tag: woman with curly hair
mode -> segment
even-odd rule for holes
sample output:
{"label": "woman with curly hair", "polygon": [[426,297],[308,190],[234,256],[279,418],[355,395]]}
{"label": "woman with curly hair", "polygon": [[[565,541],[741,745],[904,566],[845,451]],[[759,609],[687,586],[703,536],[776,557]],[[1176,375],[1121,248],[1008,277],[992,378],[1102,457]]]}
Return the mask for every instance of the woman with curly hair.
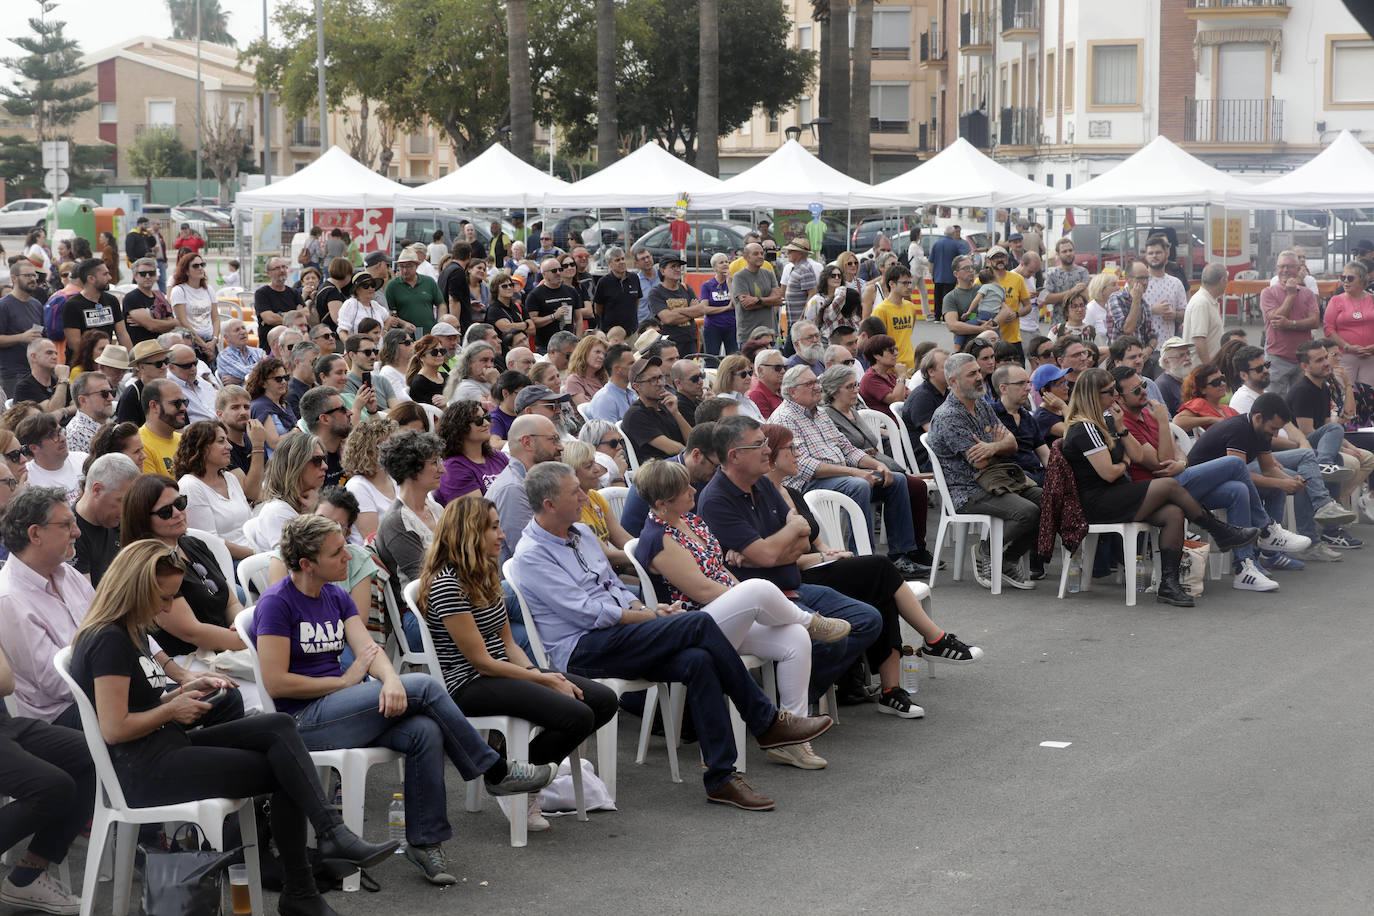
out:
{"label": "woman with curly hair", "polygon": [[93,329],[84,332],[70,362],[71,367],[70,380],[73,381],[84,372],[98,371],[100,367],[94,362],[103,352],[110,340],[109,334],[103,330]]}
{"label": "woman with curly hair", "polygon": [[491,418],[476,401],[459,400],[449,406],[437,424],[436,432],[444,445],[443,474],[438,487],[437,500],[442,505],[471,492],[485,493],[491,483],[509,463],[509,455],[494,449],[491,443]]}
{"label": "woman with curly hair", "polygon": [[1236,410],[1220,402],[1229,389],[1224,374],[1217,366],[1211,363],[1205,363],[1192,369],[1182,382],[1182,403],[1174,418],[1176,424],[1191,435],[1201,435],[1196,430],[1202,431],[1221,420],[1238,415]]}
{"label": "woman with curly hair", "polygon": [[14,403],[0,415],[0,429],[16,430],[22,421],[42,411],[38,402],[29,400],[21,400]]}
{"label": "woman with curly hair", "polygon": [[132,422],[106,423],[92,439],[82,471],[83,476],[88,473],[92,463],[103,455],[115,452],[124,454],[131,458],[137,467],[143,468],[146,454],[138,426]]}
{"label": "woman with curly hair", "polygon": [[379,527],[376,545],[383,562],[397,578],[399,589],[419,575],[422,559],[433,538],[443,508],[429,495],[439,486],[442,470],[443,440],[435,434],[405,431],[394,436],[381,446],[380,463],[398,485],[398,498],[383,516]]}
{"label": "woman with curly hair", "polygon": [[245,387],[251,399],[250,416],[263,424],[267,434],[266,444],[269,449],[277,449],[279,438],[294,429],[299,418],[290,407],[287,400],[290,376],[281,360],[274,357],[268,357],[255,364],[245,381]]}
{"label": "woman with curly hair", "polygon": [[365,420],[356,426],[345,440],[341,459],[342,471],[349,477],[344,488],[358,500],[359,514],[355,524],[364,541],[376,532],[382,515],[396,499],[396,484],[381,466],[379,460],[380,446],[400,429],[394,419],[376,417]]}
{"label": "woman with curly hair", "polygon": [[439,338],[431,334],[427,334],[414,343],[413,354],[407,367],[405,377],[411,399],[422,404],[444,407],[447,403],[444,392],[449,374],[442,370],[451,353]]}
{"label": "woman with curly hair", "polygon": [[245,524],[244,533],[249,545],[257,552],[267,552],[276,547],[283,525],[289,520],[314,508],[319,489],[323,486],[327,467],[327,458],[319,439],[314,435],[298,430],[281,437],[278,447],[267,464],[262,486],[264,502],[256,516]]}
{"label": "woman with curly hair", "polygon": [[191,527],[216,533],[224,540],[233,560],[238,561],[252,555],[253,550],[243,543],[243,526],[252,516],[252,509],[237,476],[230,470],[232,451],[224,424],[213,421],[197,421],[183,430],[173,460],[173,473],[188,503],[186,509],[187,524]]}

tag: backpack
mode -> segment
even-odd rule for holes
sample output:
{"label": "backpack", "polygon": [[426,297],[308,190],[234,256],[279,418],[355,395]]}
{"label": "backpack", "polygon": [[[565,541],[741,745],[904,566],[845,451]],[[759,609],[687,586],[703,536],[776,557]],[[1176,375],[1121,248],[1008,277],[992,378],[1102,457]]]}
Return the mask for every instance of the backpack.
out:
{"label": "backpack", "polygon": [[49,339],[58,342],[65,341],[65,331],[63,315],[63,310],[68,298],[65,294],[59,292],[53,294],[44,305],[43,312],[44,335]]}

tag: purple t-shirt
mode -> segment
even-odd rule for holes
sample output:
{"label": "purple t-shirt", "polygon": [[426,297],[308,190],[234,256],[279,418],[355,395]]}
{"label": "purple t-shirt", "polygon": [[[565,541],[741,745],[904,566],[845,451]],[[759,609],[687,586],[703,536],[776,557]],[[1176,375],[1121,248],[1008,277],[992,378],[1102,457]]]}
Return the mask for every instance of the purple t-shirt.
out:
{"label": "purple t-shirt", "polygon": [[[338,658],[345,646],[344,621],[358,612],[348,594],[334,584],[325,584],[317,600],[300,593],[289,576],[268,588],[257,605],[254,615],[254,642],[261,634],[287,637],[290,641],[289,673],[312,677],[338,677],[345,672]],[[313,700],[273,697],[278,711],[293,714],[308,706]]]}
{"label": "purple t-shirt", "polygon": [[507,414],[498,406],[495,406],[489,414],[491,421],[491,433],[503,439],[508,438],[509,429],[515,418]]}
{"label": "purple t-shirt", "polygon": [[466,494],[475,491],[485,494],[490,485],[509,463],[509,456],[499,451],[494,451],[487,459],[480,463],[473,462],[465,456],[459,455],[444,459],[444,470],[437,493],[436,500],[442,505]]}
{"label": "purple t-shirt", "polygon": [[[728,283],[719,283],[713,275],[701,285],[700,298],[709,302],[711,306],[717,307],[730,304],[731,298]],[[715,328],[732,330],[736,328],[736,316],[733,308],[717,314],[705,316],[705,326]]]}

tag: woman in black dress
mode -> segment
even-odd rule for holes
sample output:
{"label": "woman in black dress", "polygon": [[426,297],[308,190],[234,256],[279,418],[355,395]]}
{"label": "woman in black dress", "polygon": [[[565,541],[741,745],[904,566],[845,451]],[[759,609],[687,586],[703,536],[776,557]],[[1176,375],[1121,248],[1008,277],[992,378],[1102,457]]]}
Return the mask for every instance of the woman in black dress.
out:
{"label": "woman in black dress", "polygon": [[1254,527],[1239,528],[1222,522],[1201,506],[1174,477],[1161,477],[1148,481],[1130,481],[1127,472],[1131,463],[1142,458],[1141,446],[1124,425],[1115,379],[1104,369],[1088,369],[1079,374],[1070,398],[1062,451],[1073,471],[1081,504],[1089,524],[1146,522],[1160,529],[1161,579],[1157,595],[1158,602],[1189,608],[1195,603],[1178,581],[1186,518],[1211,535],[1221,551],[1252,543],[1260,532]]}

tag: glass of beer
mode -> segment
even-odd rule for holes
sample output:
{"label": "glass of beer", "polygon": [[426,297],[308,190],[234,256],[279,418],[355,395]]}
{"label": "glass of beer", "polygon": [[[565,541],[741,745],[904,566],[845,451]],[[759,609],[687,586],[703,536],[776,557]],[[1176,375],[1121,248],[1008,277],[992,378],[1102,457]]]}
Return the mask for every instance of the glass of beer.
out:
{"label": "glass of beer", "polygon": [[230,898],[232,913],[237,914],[251,914],[251,901],[249,885],[248,872],[246,864],[235,864],[228,866],[228,872],[230,887]]}

